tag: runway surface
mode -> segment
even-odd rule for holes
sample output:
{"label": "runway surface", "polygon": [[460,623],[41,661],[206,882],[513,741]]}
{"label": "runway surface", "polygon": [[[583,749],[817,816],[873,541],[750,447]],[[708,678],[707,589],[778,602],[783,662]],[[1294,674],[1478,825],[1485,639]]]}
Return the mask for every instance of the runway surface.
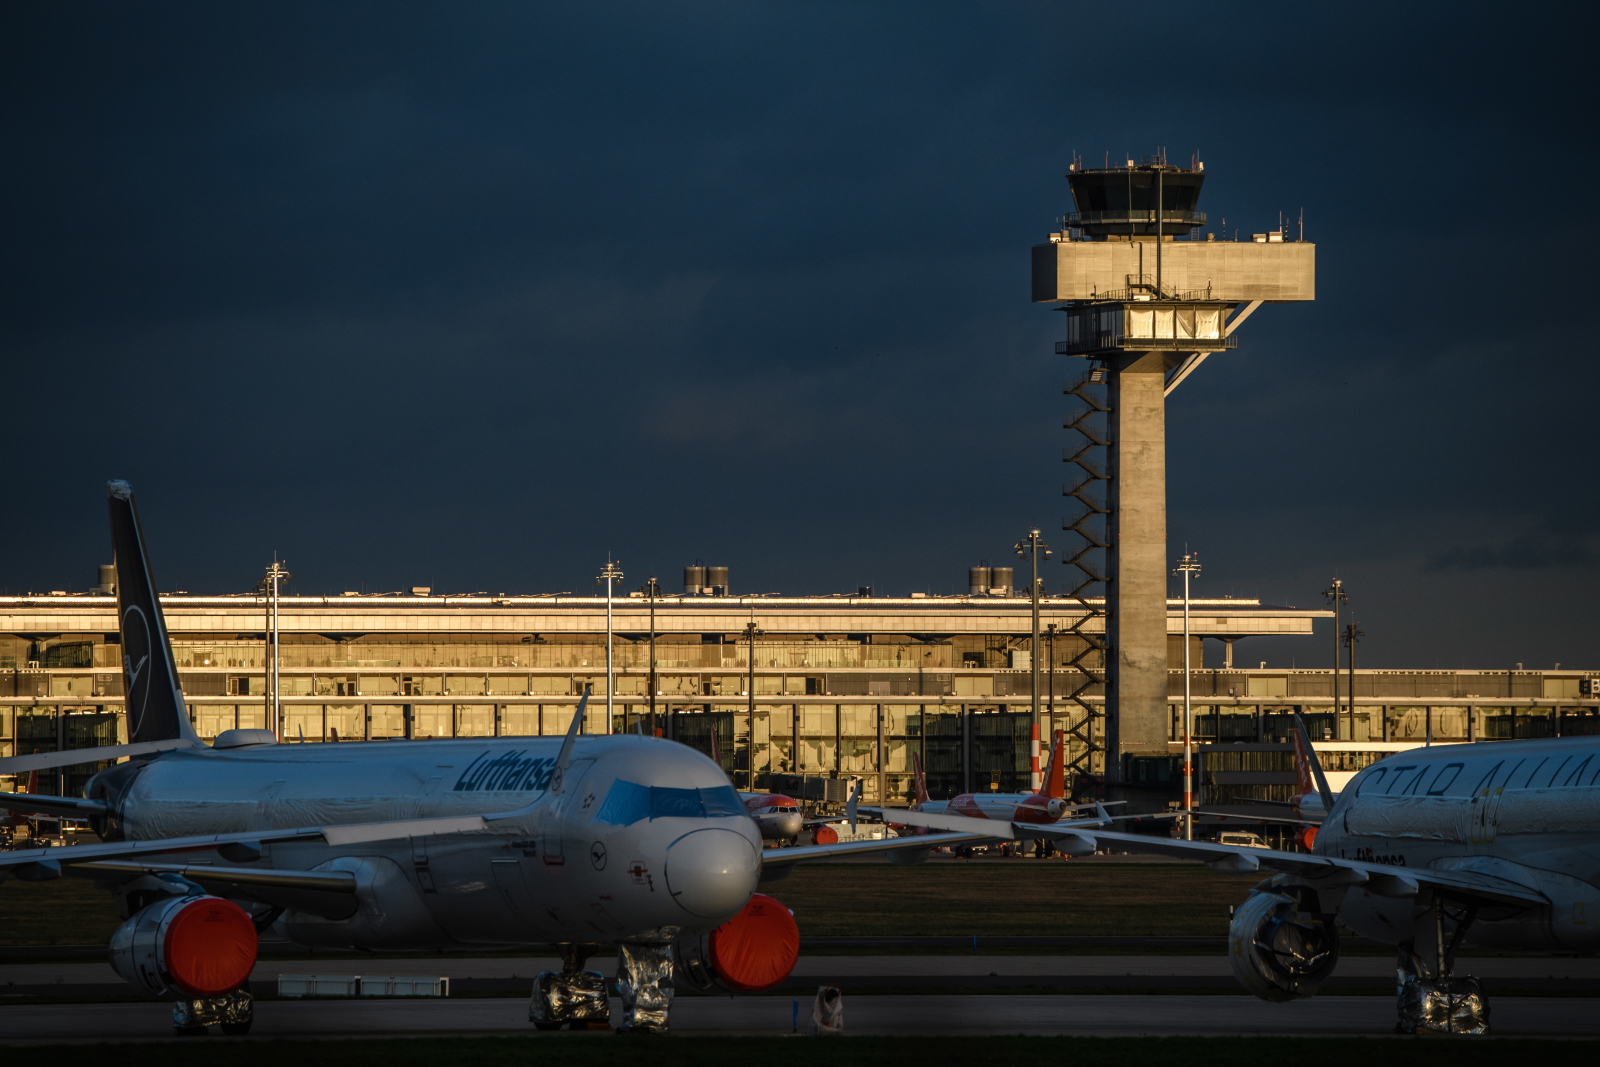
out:
{"label": "runway surface", "polygon": [[[1384,1036],[1394,1033],[1394,1001],[1387,997],[1328,997],[1277,1005],[1235,996],[846,996],[845,1033],[869,1035],[1181,1035]],[[259,1001],[250,1040],[281,1038],[328,1038],[506,1034],[539,1039],[580,1035],[540,1034],[528,1025],[524,1000],[504,998],[414,1001]],[[0,1008],[0,1041],[7,1044],[171,1039],[170,1008],[152,1004],[37,1005]],[[671,1024],[678,1033],[778,1035],[791,1032],[795,1001],[787,996],[736,998],[680,998],[674,1005]],[[1499,1036],[1600,1036],[1600,1013],[1594,1000],[1502,998],[1492,1003],[1494,1031]],[[809,1001],[801,1000],[801,1019],[809,1014]]]}
{"label": "runway surface", "polygon": [[[1043,955],[801,955],[792,975],[797,978],[833,983],[868,977],[877,979],[943,977],[1168,977],[1232,979],[1227,956]],[[440,958],[436,959],[304,960],[260,960],[252,973],[252,981],[273,986],[280,974],[361,974],[448,977],[457,982],[487,980],[531,980],[538,972],[562,969],[557,958]],[[1600,958],[1547,957],[1483,958],[1460,957],[1457,971],[1492,980],[1600,980]],[[105,961],[31,964],[0,964],[0,988],[90,985],[125,986]],[[1395,976],[1392,957],[1348,956],[1340,960],[1335,974],[1341,978],[1388,980]],[[614,953],[594,956],[586,966],[610,977],[617,967]]]}

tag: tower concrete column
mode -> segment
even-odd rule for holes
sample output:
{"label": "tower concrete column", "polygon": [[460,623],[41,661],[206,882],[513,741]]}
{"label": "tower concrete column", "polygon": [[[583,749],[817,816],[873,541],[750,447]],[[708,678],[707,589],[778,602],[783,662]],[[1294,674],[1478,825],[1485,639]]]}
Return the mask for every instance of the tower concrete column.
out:
{"label": "tower concrete column", "polygon": [[1108,779],[1123,780],[1123,755],[1166,755],[1168,742],[1166,481],[1164,404],[1166,356],[1165,352],[1127,352],[1116,357],[1109,383],[1108,448],[1109,496],[1106,619],[1108,651],[1106,683]]}

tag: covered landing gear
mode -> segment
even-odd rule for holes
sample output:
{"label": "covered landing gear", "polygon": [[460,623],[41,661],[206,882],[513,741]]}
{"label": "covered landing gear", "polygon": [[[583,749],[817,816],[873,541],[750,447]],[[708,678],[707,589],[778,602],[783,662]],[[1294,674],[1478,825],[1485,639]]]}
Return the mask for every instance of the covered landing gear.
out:
{"label": "covered landing gear", "polygon": [[216,997],[181,999],[173,1004],[173,1031],[180,1036],[205,1036],[209,1025],[218,1025],[224,1035],[241,1036],[249,1032],[253,1019],[253,1000],[248,990],[241,989]]}
{"label": "covered landing gear", "polygon": [[[610,1029],[610,1011],[606,980],[600,973],[582,969],[587,959],[602,947],[596,944],[568,943],[557,945],[563,961],[563,972],[542,972],[536,977],[529,1007],[529,1019],[538,1030],[557,1030],[565,1026],[573,1030]],[[626,1015],[618,1033],[665,1033],[668,1028],[668,1017],[674,990],[673,974],[674,962],[671,942],[617,942],[618,966],[616,985]]]}
{"label": "covered landing gear", "polygon": [[674,960],[671,942],[625,942],[617,942],[618,964],[617,986],[626,1017],[618,1033],[665,1033],[668,1029],[668,1018],[674,991]]}
{"label": "covered landing gear", "polygon": [[1489,1007],[1478,979],[1472,976],[1457,977],[1453,975],[1455,951],[1477,915],[1477,905],[1454,907],[1436,893],[1419,892],[1413,912],[1413,938],[1399,944],[1397,958],[1397,1033],[1415,1034],[1419,1029],[1449,1034],[1484,1035],[1489,1032]]}
{"label": "covered landing gear", "polygon": [[565,943],[557,946],[563,965],[562,972],[542,972],[536,976],[529,1006],[529,1019],[538,1030],[559,1030],[563,1025],[573,1030],[610,1029],[610,1011],[605,978],[599,972],[583,970],[584,962],[601,947],[595,944]]}

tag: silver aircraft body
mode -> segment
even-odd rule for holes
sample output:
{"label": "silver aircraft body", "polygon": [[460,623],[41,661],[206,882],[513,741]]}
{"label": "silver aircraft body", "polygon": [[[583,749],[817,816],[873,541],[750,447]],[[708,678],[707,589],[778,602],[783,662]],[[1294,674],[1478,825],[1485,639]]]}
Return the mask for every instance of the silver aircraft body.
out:
{"label": "silver aircraft body", "polygon": [[607,982],[583,962],[605,946],[615,946],[626,1030],[666,1030],[674,980],[708,990],[757,991],[785,979],[798,951],[798,933],[788,909],[756,891],[758,880],[782,878],[797,862],[842,854],[890,851],[917,863],[933,845],[978,839],[969,833],[763,851],[759,826],[716,762],[679,742],[634,735],[581,735],[586,697],[563,736],[284,745],[268,730],[227,730],[208,746],[196,735],[187,713],[130,488],[116,481],[109,488],[129,744],[0,759],[0,775],[125,757],[90,780],[82,798],[0,793],[0,808],[90,820],[102,843],[0,853],[0,878],[88,877],[113,894],[125,921],[110,941],[111,966],[130,983],[171,1004],[177,1031],[246,1033],[253,1017],[248,984],[260,932],[269,928],[302,945],[378,950],[554,945],[564,968],[535,978],[529,1018],[539,1028],[607,1026]]}
{"label": "silver aircraft body", "polygon": [[[483,828],[372,842],[291,837],[273,842],[262,864],[275,869],[348,872],[371,891],[373,907],[361,911],[349,893],[286,908],[275,924],[288,939],[304,944],[372,949],[423,949],[570,941],[601,942],[652,928],[715,926],[737,914],[754,890],[760,869],[760,835],[719,768],[694,749],[661,739],[621,735],[576,738],[559,801],[545,806],[562,737],[190,748],[104,775],[89,792],[111,802],[125,839],[132,841],[294,831],[301,828],[480,818]],[[256,887],[265,904],[290,899]]]}
{"label": "silver aircraft body", "polygon": [[[1310,996],[1334,972],[1338,958],[1338,924],[1397,948],[1399,1026],[1408,1033],[1420,1028],[1461,1033],[1487,1033],[1490,1009],[1475,978],[1455,976],[1455,951],[1463,944],[1513,951],[1595,952],[1600,945],[1600,736],[1429,746],[1395,754],[1360,771],[1336,796],[1312,753],[1309,763],[1322,820],[1310,852],[1292,852],[1108,831],[1015,822],[1008,828],[1014,838],[1045,837],[1070,856],[1107,848],[1203,860],[1219,871],[1273,871],[1236,910],[1229,934],[1234,977],[1263,1000],[1283,1001]],[[974,820],[933,813],[913,813],[895,820],[947,831],[972,831]],[[1299,750],[1313,753],[1302,723],[1297,724]]]}

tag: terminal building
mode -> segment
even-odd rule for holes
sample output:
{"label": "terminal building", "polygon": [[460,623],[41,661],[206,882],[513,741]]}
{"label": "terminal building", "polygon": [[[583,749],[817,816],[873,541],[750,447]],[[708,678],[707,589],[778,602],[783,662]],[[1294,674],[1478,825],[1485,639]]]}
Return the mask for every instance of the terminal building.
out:
{"label": "terminal building", "polygon": [[[1032,647],[1030,601],[1007,585],[958,596],[735,596],[723,584],[679,595],[620,594],[611,601],[613,661],[612,731],[655,731],[718,757],[736,787],[764,789],[775,773],[862,778],[866,800],[904,804],[913,795],[912,755],[920,756],[935,798],[970,790],[1026,790],[1029,779],[1030,679],[1033,655],[1041,656],[1041,712],[1047,731],[1065,731],[1077,787],[1089,793],[1105,774],[1103,612],[1095,601],[1044,597],[1039,648]],[[563,595],[443,596],[420,589],[409,595],[282,596],[278,603],[279,734],[286,743],[564,733],[582,693],[590,693],[585,731],[606,731],[606,599]],[[1305,714],[1331,773],[1346,775],[1391,750],[1422,744],[1600,731],[1588,674],[1578,671],[1357,671],[1350,703],[1347,672],[1322,670],[1232,666],[1234,643],[1258,636],[1306,636],[1305,661],[1314,659],[1312,624],[1331,613],[1235,599],[1191,600],[1191,659],[1199,665],[1205,640],[1222,642],[1224,666],[1192,673],[1194,716],[1205,796],[1217,803],[1286,798],[1294,785],[1286,737],[1292,713]],[[115,597],[55,594],[0,598],[0,756],[113,744],[126,740]],[[197,732],[208,740],[225,729],[272,726],[269,597],[173,595],[162,598],[183,688]],[[1128,765],[1128,784],[1163,800],[1176,787],[1182,723],[1182,603],[1168,604],[1168,755],[1141,756]],[[39,791],[74,793],[97,767],[42,773]]]}

